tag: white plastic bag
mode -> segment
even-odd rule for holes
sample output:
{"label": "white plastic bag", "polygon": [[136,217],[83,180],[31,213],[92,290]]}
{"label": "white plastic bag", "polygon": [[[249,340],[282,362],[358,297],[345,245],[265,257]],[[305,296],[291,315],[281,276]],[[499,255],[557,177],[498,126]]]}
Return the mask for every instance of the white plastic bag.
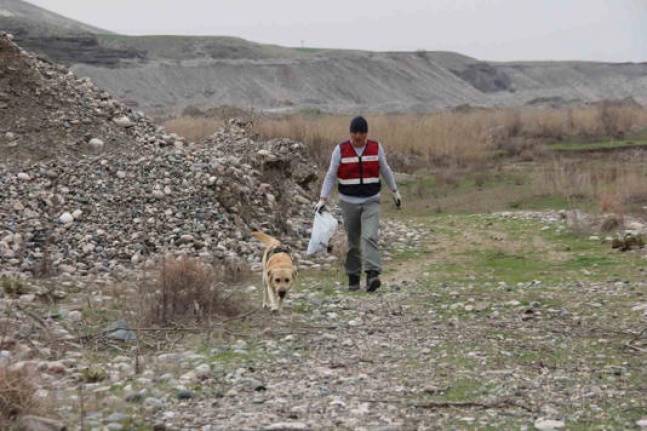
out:
{"label": "white plastic bag", "polygon": [[308,255],[314,254],[323,249],[326,249],[330,240],[334,234],[338,226],[338,222],[334,216],[328,211],[318,212],[318,210],[315,214],[312,232],[307,251]]}

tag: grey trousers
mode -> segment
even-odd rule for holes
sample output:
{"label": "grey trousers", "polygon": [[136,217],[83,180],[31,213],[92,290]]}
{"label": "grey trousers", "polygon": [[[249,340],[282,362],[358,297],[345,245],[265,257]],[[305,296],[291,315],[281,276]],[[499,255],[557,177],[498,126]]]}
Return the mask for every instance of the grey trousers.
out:
{"label": "grey trousers", "polygon": [[361,276],[363,266],[365,271],[376,271],[381,274],[381,260],[378,245],[379,215],[379,201],[374,201],[362,204],[356,204],[340,201],[339,205],[342,211],[347,238],[348,248],[344,266],[346,275],[356,275]]}

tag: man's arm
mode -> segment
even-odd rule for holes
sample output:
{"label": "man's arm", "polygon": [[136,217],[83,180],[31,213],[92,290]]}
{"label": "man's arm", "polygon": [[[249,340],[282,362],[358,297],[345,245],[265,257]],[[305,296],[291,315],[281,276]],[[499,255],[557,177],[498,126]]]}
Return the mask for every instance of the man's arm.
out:
{"label": "man's arm", "polygon": [[330,194],[337,178],[337,174],[341,160],[341,154],[339,146],[336,146],[332,153],[330,165],[326,175],[323,182],[321,191],[320,196],[320,200],[326,200]]}
{"label": "man's arm", "polygon": [[380,168],[380,172],[391,192],[394,193],[397,191],[397,186],[394,175],[387,161],[386,156],[384,152],[381,144],[379,144],[378,156]]}

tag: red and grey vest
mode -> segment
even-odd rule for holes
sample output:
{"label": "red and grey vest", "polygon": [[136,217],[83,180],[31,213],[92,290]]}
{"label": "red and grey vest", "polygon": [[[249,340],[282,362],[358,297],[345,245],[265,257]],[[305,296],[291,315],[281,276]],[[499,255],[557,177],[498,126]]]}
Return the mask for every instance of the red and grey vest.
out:
{"label": "red and grey vest", "polygon": [[341,161],[337,172],[339,193],[349,196],[364,197],[368,197],[376,195],[380,191],[381,185],[380,179],[379,154],[379,144],[375,141],[368,140],[362,155],[358,156],[351,142],[347,141],[340,144]]}

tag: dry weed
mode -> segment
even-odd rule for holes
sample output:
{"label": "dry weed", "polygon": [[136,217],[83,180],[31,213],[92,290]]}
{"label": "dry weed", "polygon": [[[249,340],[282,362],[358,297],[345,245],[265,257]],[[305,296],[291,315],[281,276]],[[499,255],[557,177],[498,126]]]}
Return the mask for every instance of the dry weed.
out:
{"label": "dry weed", "polygon": [[[503,149],[507,155],[515,157],[521,155],[527,160],[532,160],[540,147],[536,142],[617,138],[647,125],[647,109],[635,107],[604,104],[599,107],[581,108],[564,110],[533,107],[471,110],[425,114],[378,114],[366,115],[370,126],[369,135],[383,144],[388,153],[399,153],[413,156],[417,164],[423,163],[434,166],[453,160],[465,164],[492,156],[492,150]],[[308,115],[303,113],[283,116],[260,115],[249,112],[244,117],[254,121],[254,130],[262,139],[289,138],[305,142],[319,166],[326,167],[334,145],[348,138],[348,125],[352,115]],[[209,136],[222,124],[222,120],[209,115],[208,111],[204,117],[183,117],[167,121],[164,125],[168,129],[195,140]],[[407,166],[400,166],[400,170],[407,171]]]}
{"label": "dry weed", "polygon": [[233,293],[227,289],[230,284],[241,279],[246,270],[242,263],[230,261],[220,261],[213,265],[208,265],[195,258],[182,257],[177,259],[169,258],[163,258],[159,263],[159,267],[150,280],[141,284],[136,301],[136,312],[142,323],[163,325],[190,320],[199,320],[213,316],[232,316],[241,312],[242,304],[234,289]]}
{"label": "dry weed", "polygon": [[0,363],[0,426],[4,429],[19,416],[32,412],[37,409],[37,403],[34,397],[36,389],[33,379],[24,371],[13,371],[5,364]]}

